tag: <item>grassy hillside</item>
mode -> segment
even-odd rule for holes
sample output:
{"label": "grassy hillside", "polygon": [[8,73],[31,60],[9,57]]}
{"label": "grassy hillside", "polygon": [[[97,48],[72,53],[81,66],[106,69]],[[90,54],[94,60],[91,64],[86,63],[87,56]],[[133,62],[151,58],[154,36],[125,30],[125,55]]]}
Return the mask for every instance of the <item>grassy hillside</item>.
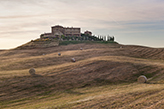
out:
{"label": "grassy hillside", "polygon": [[38,48],[42,49],[40,48],[54,47],[59,45],[59,41],[56,39],[52,39],[46,38],[48,39],[41,39],[31,40],[31,41],[16,48],[14,49],[37,49],[35,48],[39,49]]}
{"label": "grassy hillside", "polygon": [[[97,38],[96,39],[98,40],[93,40],[93,39],[95,38],[90,36],[92,39],[93,41],[91,41],[91,39],[89,40],[79,40],[81,39],[77,40],[60,40],[56,38],[52,39],[47,38],[45,39],[40,39],[32,40],[29,42],[17,47],[17,48],[14,49],[20,49],[18,50],[23,49],[39,49],[37,48],[41,49],[44,48],[55,47],[61,45],[77,44],[83,44],[81,43],[86,44],[118,44],[117,42],[113,41],[103,41],[101,38],[101,40]],[[84,37],[79,37],[82,38]]]}
{"label": "grassy hillside", "polygon": [[[120,45],[116,43],[101,44],[95,43],[83,43],[81,44],[74,44],[55,46],[47,48],[19,49],[0,51],[0,108],[14,108],[32,109],[41,108],[45,109],[64,108],[69,108],[73,109],[82,108],[125,108],[123,109],[132,108],[164,108],[164,87],[163,83],[164,75],[164,49],[153,48],[138,46],[130,46]],[[148,84],[140,84],[136,82],[139,75],[145,75],[148,79]],[[30,68],[35,68],[36,72],[36,76],[31,76],[28,72]],[[71,62],[71,58],[75,58],[77,62]],[[57,56],[60,51],[61,56]],[[83,47],[83,51],[79,49]]]}

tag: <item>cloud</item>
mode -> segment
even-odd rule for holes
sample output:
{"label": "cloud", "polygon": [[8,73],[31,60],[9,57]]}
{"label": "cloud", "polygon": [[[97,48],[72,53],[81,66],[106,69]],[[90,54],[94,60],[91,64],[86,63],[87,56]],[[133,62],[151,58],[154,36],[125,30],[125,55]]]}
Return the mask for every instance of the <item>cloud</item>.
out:
{"label": "cloud", "polygon": [[21,38],[28,37],[26,34],[30,35],[29,37],[38,37],[41,33],[46,32],[50,32],[50,27],[57,24],[62,25],[67,27],[68,26],[81,27],[83,31],[87,30],[91,30],[95,34],[103,34],[105,35],[110,34],[114,34],[122,40],[121,37],[126,37],[129,35],[137,34],[135,37],[144,35],[151,36],[155,35],[153,33],[160,33],[159,36],[162,36],[162,32],[160,32],[164,30],[163,23],[164,25],[164,13],[163,0],[139,0],[135,1],[127,0],[119,0],[119,2],[115,0],[0,0],[1,7],[0,8],[0,29],[1,37],[17,37]]}
{"label": "cloud", "polygon": [[42,15],[19,15],[5,16],[0,16],[0,19],[16,19],[25,18],[38,17],[46,16],[46,14],[44,15],[40,14]]}
{"label": "cloud", "polygon": [[[117,23],[120,21],[149,20],[155,20],[157,19],[162,20],[164,16],[164,9],[162,4],[153,0],[140,0],[136,1],[124,0],[117,1],[101,0],[57,0],[29,0],[25,1],[19,0],[2,0],[3,2],[7,2],[8,5],[4,5],[3,7],[11,11],[12,12],[6,12],[8,13],[6,16],[14,17],[14,13],[18,16],[34,15],[39,14],[46,14],[60,18],[60,17],[69,18],[73,18],[77,20],[80,19],[92,19],[111,20]],[[6,15],[5,14],[2,13],[1,15]],[[5,11],[5,9],[4,8],[4,13]],[[2,16],[2,17],[6,18],[3,16]]]}

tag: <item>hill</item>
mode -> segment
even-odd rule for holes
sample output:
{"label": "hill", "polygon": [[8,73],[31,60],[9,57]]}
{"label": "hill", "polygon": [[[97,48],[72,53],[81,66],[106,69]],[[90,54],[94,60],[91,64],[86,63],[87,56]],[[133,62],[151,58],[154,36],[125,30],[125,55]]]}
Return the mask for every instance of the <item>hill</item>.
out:
{"label": "hill", "polygon": [[33,40],[32,40],[29,42],[20,46],[19,46],[16,48],[14,49],[34,49],[43,48],[54,47],[59,45],[59,41],[55,39],[48,39],[50,38],[44,39],[39,39],[41,38]]}
{"label": "hill", "polygon": [[[82,108],[151,108],[159,108],[163,107],[163,98],[164,88],[163,84],[164,74],[163,76],[164,68],[164,62],[163,64],[164,56],[164,48],[153,48],[138,46],[122,45],[115,43],[102,44],[96,43],[82,43],[80,44],[74,44],[55,46],[50,47],[34,48],[27,49],[22,47],[20,50],[19,46],[17,49],[0,51],[0,102],[0,108],[53,108],[75,108],[73,109]],[[139,75],[145,75],[149,79],[148,84],[140,84],[136,82]],[[36,72],[36,76],[31,76],[28,72],[30,68],[35,68]],[[75,58],[77,62],[71,62],[71,58]],[[60,51],[61,56],[57,56]]]}
{"label": "hill", "polygon": [[64,37],[66,36],[57,37],[49,38],[49,37],[34,39],[36,40],[31,40],[31,41],[16,48],[14,49],[27,49],[46,48],[53,47],[61,45],[76,44],[85,43],[89,44],[94,43],[109,44],[113,43],[114,44],[118,44],[118,43],[114,41],[114,37],[109,37],[108,35],[108,39],[106,42],[105,37],[107,38],[107,36],[104,37],[104,40],[103,38],[99,38],[95,36],[91,36],[83,34],[82,33],[81,37],[70,36]]}

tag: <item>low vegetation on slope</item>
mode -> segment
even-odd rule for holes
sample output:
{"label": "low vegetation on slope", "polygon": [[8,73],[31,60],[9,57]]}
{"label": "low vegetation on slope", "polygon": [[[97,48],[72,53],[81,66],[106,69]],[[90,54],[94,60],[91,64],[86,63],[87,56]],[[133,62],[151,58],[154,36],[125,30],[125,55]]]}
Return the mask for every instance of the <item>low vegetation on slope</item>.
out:
{"label": "low vegetation on slope", "polygon": [[[51,38],[46,37],[48,38],[41,38],[33,40],[31,40],[31,41],[16,48],[14,49],[32,49],[41,48],[39,49],[44,48],[53,47],[61,45],[77,44],[85,43],[86,44],[100,43],[98,44],[116,44],[118,43],[114,41],[114,37],[109,37],[108,35],[108,40],[105,40],[105,37],[104,40],[101,36],[101,38],[99,38],[95,36],[91,36],[82,34],[82,36],[80,37],[70,36],[72,37],[67,36],[67,37],[64,36]],[[106,37],[107,39],[107,36]]]}
{"label": "low vegetation on slope", "polygon": [[[75,108],[73,109],[82,108],[129,108],[155,108],[164,107],[162,104],[164,96],[162,96],[164,88],[163,83],[164,76],[163,73],[164,69],[163,56],[163,49],[158,49],[134,46],[125,46],[114,43],[104,44],[100,44],[94,43],[86,44],[72,44],[46,48],[26,49],[16,49],[12,50],[0,51],[0,108],[53,108]],[[148,79],[148,84],[140,84],[136,83],[137,79],[141,75],[145,75]],[[36,72],[36,76],[31,76],[28,72],[30,68],[35,68]],[[75,58],[76,62],[71,62],[71,58]],[[60,51],[61,56],[57,56]]]}
{"label": "low vegetation on slope", "polygon": [[50,40],[52,39],[37,39],[35,40],[31,40],[31,41],[16,48],[17,49],[35,49],[38,48],[36,49],[41,48],[54,47],[59,45],[59,41],[56,39]]}

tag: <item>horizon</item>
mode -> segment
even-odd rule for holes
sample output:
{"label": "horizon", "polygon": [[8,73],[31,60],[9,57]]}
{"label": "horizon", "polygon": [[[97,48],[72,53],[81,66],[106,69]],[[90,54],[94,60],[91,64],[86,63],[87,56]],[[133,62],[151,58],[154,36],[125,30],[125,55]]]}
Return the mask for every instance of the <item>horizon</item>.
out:
{"label": "horizon", "polygon": [[159,48],[164,48],[164,42],[163,44],[164,36],[164,9],[163,5],[164,1],[160,0],[137,0],[139,1],[122,0],[118,2],[113,0],[112,1],[104,0],[82,0],[78,1],[74,0],[54,0],[56,1],[50,0],[30,0],[26,1],[16,0],[1,0],[0,15],[1,13],[0,20],[0,49],[9,49],[14,48],[35,39],[39,38],[42,33],[46,32],[50,32],[51,26],[57,25],[61,25],[65,27],[80,27],[82,34],[86,30],[91,31],[95,36],[102,35],[109,35],[115,37],[115,41],[120,44],[131,45],[136,45],[152,47]]}

